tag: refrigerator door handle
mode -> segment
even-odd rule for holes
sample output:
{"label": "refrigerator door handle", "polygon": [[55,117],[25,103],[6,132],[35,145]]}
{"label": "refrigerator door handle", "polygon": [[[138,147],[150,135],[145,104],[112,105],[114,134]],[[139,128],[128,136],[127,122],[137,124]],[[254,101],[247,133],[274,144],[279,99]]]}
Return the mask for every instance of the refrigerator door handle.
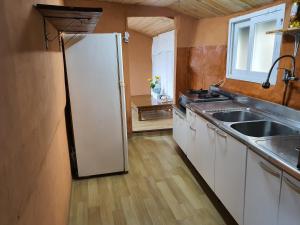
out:
{"label": "refrigerator door handle", "polygon": [[128,170],[128,150],[127,131],[127,126],[126,107],[125,88],[124,74],[123,67],[122,45],[122,35],[118,33],[116,33],[116,41],[117,51],[118,71],[119,78],[120,94],[120,103],[121,109],[123,136],[123,147],[124,167],[124,171],[127,172]]}
{"label": "refrigerator door handle", "polygon": [[119,84],[121,88],[124,87],[125,87],[125,82],[123,81],[119,81]]}

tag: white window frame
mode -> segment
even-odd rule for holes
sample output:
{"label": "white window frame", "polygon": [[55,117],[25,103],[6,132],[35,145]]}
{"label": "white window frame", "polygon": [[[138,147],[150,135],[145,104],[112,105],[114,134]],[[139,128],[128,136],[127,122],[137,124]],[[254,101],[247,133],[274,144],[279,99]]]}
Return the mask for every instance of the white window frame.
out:
{"label": "white window frame", "polygon": [[[262,22],[270,21],[276,19],[276,29],[282,29],[285,13],[286,4],[282,4],[275,6],[245,15],[237,17],[230,19],[229,23],[228,42],[227,57],[226,74],[226,78],[231,79],[240,80],[258,83],[265,82],[268,72],[257,72],[251,71],[254,44],[255,24]],[[248,24],[250,25],[249,48],[248,53],[247,70],[238,70],[234,69],[234,65],[236,65],[236,54],[237,48],[236,40],[237,32],[235,32],[235,27],[240,26],[242,27]],[[282,35],[276,35],[274,43],[273,62],[280,56],[280,51],[281,45]],[[278,65],[276,65],[271,75],[270,80],[271,85],[275,85],[277,78],[277,71]]]}

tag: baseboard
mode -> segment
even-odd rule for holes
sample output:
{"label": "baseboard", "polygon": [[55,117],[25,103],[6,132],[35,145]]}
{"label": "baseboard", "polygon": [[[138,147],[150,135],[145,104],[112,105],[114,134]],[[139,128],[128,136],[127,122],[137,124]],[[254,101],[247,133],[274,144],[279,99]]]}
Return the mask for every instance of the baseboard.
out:
{"label": "baseboard", "polygon": [[128,174],[128,171],[119,171],[121,172],[117,172],[102,174],[98,174],[89,176],[77,177],[73,177],[73,180],[81,180],[95,178],[110,176],[114,176]]}
{"label": "baseboard", "polygon": [[152,136],[159,135],[168,135],[172,134],[173,129],[171,128],[167,128],[169,129],[158,129],[154,130],[138,131],[133,131],[131,135],[129,136],[139,136],[148,135]]}

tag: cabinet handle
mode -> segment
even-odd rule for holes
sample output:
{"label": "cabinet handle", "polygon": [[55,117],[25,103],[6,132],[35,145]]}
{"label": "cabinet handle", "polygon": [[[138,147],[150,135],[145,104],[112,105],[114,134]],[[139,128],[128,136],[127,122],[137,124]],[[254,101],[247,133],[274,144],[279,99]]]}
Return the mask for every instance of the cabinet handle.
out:
{"label": "cabinet handle", "polygon": [[195,133],[196,131],[196,129],[195,129],[190,126],[189,125],[190,130],[194,131]]}
{"label": "cabinet handle", "polygon": [[280,173],[277,172],[272,169],[264,163],[261,161],[260,160],[259,164],[262,169],[274,176],[278,178],[280,178]]}
{"label": "cabinet handle", "polygon": [[208,123],[207,124],[207,128],[215,131],[216,129],[214,126]]}
{"label": "cabinet handle", "polygon": [[300,194],[300,187],[299,187],[293,183],[293,182],[288,179],[289,178],[284,177],[284,180],[286,184],[296,192],[299,194]]}
{"label": "cabinet handle", "polygon": [[180,114],[175,111],[175,113],[179,118],[184,119]]}
{"label": "cabinet handle", "polygon": [[216,133],[220,136],[226,139],[227,137],[228,136],[224,133],[216,129]]}

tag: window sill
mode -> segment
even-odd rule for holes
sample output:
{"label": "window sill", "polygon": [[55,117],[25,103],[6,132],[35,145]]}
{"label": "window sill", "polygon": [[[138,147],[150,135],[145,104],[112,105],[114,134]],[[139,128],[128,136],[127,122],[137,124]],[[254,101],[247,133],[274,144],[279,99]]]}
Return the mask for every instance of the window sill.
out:
{"label": "window sill", "polygon": [[[244,81],[247,82],[252,83],[261,84],[266,81],[267,75],[263,76],[263,78],[261,77],[257,78],[253,77],[252,76],[250,80],[250,76],[244,75],[245,76],[239,75],[238,76],[236,75],[229,74],[225,76],[227,77],[225,78],[232,80]],[[270,79],[270,83],[272,86],[276,84],[276,79],[275,79],[271,77]]]}

